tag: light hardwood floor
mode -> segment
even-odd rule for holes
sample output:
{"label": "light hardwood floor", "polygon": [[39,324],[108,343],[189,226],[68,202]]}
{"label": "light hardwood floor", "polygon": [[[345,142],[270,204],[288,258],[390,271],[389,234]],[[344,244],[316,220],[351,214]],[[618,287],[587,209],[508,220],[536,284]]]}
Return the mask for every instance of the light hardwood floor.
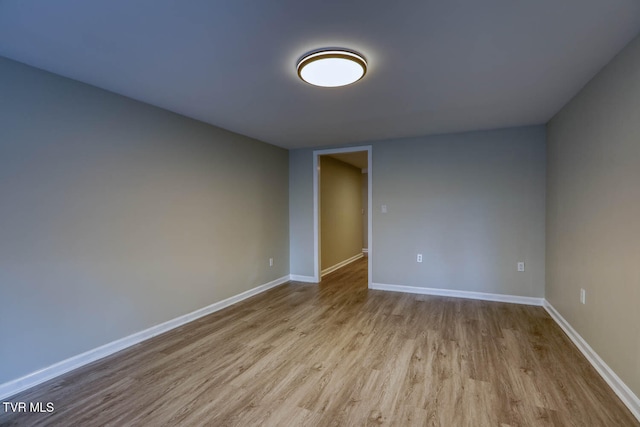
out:
{"label": "light hardwood floor", "polygon": [[50,414],[3,414],[0,407],[0,425],[117,425],[306,426],[325,425],[348,426],[380,425],[415,426],[636,426],[640,425],[542,308],[529,306],[368,290],[366,286],[366,258],[325,277],[320,285],[290,283],[281,286],[15,396],[10,401],[52,401],[56,411]]}

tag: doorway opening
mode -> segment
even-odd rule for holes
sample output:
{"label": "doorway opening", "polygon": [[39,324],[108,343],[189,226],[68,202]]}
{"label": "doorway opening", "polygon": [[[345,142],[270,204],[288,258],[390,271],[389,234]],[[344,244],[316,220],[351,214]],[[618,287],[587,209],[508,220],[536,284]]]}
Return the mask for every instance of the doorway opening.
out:
{"label": "doorway opening", "polygon": [[[364,256],[368,258],[368,272],[367,285],[371,288],[373,251],[372,236],[372,146],[360,146],[335,149],[315,150],[313,156],[314,177],[313,181],[314,205],[314,280],[319,283],[322,277]],[[346,204],[339,206],[335,204],[342,203],[341,198]],[[325,176],[321,175],[324,168]],[[324,194],[325,204],[322,203]]]}

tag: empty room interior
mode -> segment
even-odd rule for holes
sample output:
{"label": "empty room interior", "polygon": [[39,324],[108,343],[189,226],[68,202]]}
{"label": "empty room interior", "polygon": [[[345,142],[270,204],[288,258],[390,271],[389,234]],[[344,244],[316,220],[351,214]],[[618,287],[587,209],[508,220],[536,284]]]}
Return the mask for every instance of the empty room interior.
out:
{"label": "empty room interior", "polygon": [[420,2],[339,1],[58,1],[4,0],[0,8],[0,425],[363,426],[640,426],[640,2],[633,0],[566,0],[514,1],[428,0]]}

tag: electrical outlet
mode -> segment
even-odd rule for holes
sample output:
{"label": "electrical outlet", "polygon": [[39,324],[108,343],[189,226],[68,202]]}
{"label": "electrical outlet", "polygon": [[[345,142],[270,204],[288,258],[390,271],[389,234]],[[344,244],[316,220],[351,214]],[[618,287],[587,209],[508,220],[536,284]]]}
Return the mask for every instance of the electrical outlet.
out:
{"label": "electrical outlet", "polygon": [[518,262],[517,265],[517,271],[520,272],[524,272],[525,270],[525,263],[523,262]]}
{"label": "electrical outlet", "polygon": [[582,304],[586,304],[586,290],[583,288],[581,288],[580,291],[580,301]]}
{"label": "electrical outlet", "polygon": [[269,265],[271,268],[274,264],[273,258],[269,258]]}
{"label": "electrical outlet", "polygon": [[422,263],[422,254],[417,254],[417,261],[418,263]]}
{"label": "electrical outlet", "polygon": [[382,205],[381,208],[381,212],[383,213],[387,213],[387,205]]}

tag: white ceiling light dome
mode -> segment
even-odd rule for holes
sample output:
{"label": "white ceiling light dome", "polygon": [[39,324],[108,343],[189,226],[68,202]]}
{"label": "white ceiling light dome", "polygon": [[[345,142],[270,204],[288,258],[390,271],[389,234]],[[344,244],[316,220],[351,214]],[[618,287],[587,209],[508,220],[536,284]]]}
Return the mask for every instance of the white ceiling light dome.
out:
{"label": "white ceiling light dome", "polygon": [[338,87],[348,85],[356,82],[363,78],[367,71],[367,63],[364,57],[360,54],[351,50],[343,49],[324,49],[322,50],[317,50],[307,54],[298,61],[297,68],[298,76],[304,81],[315,86],[326,87]]}

